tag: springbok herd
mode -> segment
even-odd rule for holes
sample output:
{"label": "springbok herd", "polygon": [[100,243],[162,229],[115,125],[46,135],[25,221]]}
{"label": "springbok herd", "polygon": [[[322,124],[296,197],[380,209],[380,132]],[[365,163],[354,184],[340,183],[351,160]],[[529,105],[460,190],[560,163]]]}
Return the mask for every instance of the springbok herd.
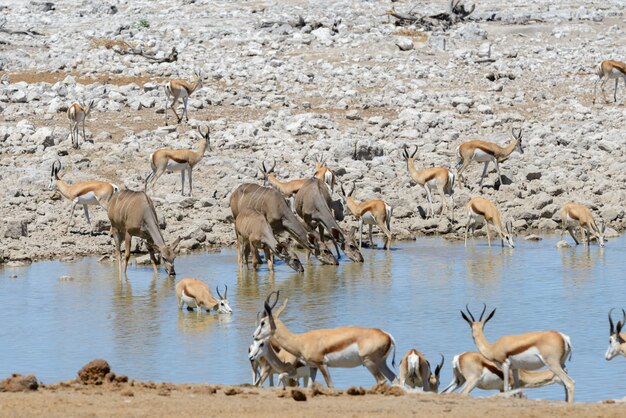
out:
{"label": "springbok herd", "polygon": [[[305,270],[297,254],[283,238],[288,235],[323,264],[337,265],[341,250],[352,262],[363,262],[362,249],[363,224],[369,227],[369,245],[373,247],[372,228],[376,224],[385,236],[384,249],[390,249],[392,207],[383,200],[355,200],[355,183],[346,191],[322,156],[318,156],[312,177],[281,182],[274,174],[276,160],[271,166],[260,163],[264,184],[243,183],[233,191],[230,198],[236,236],[239,270],[247,266],[250,255],[254,269],[262,262],[258,252],[263,250],[269,269],[273,270],[275,256],[299,273]],[[267,297],[249,351],[256,386],[262,384],[269,376],[271,385],[275,373],[283,384],[295,384],[301,377],[307,387],[313,383],[319,368],[329,388],[332,384],[328,368],[365,366],[379,383],[391,382],[433,392],[439,392],[439,378],[444,359],[434,369],[419,351],[412,349],[401,359],[398,377],[387,365],[386,360],[393,350],[393,364],[395,368],[395,342],[392,336],[381,330],[354,326],[292,334],[278,318],[286,306],[287,300],[276,310],[279,294],[278,290]],[[192,171],[210,147],[210,130],[198,130],[201,139],[197,150],[158,149],[149,156],[151,171],[145,180],[144,191],[121,190],[114,184],[97,180],[68,184],[60,177],[61,163],[57,160],[52,165],[50,186],[72,202],[68,231],[76,205],[82,205],[90,226],[88,206],[99,205],[107,210],[118,264],[118,277],[126,276],[133,235],[145,240],[155,275],[161,260],[168,275],[175,275],[174,262],[180,237],[168,246],[163,239],[154,205],[147,193],[165,172],[181,172],[181,193],[185,195],[185,177],[187,173],[190,197],[193,192]],[[453,359],[453,381],[441,392],[452,392],[463,386],[462,393],[467,394],[475,388],[511,390],[511,377],[515,387],[537,387],[558,382],[566,388],[566,401],[573,401],[574,382],[566,373],[565,362],[571,357],[572,347],[568,336],[554,330],[502,337],[491,344],[486,339],[482,330],[495,313],[495,308],[485,317],[486,305],[477,321],[469,310],[460,313],[470,326],[478,352],[460,354]],[[479,183],[481,188],[490,162],[494,165],[501,185],[500,164],[515,151],[524,152],[521,128],[512,128],[512,141],[503,147],[491,142],[475,140],[462,143],[457,149],[459,159],[456,173],[444,167],[417,169],[414,163],[417,147],[411,150],[405,146],[402,151],[410,177],[425,190],[428,202],[427,216],[434,217],[432,193],[438,192],[442,202],[441,216],[447,214],[454,219],[454,186],[472,162],[485,163]],[[464,206],[467,216],[465,238],[480,224],[485,223],[488,241],[491,246],[490,225],[497,231],[502,245],[514,246],[511,221],[504,222],[498,208],[487,199],[477,195]],[[233,312],[227,300],[227,288],[215,298],[206,284],[196,279],[186,278],[177,283],[176,292],[180,308],[213,310],[225,314]],[[562,236],[566,229],[578,245],[575,229],[580,228],[582,242],[588,245],[593,238],[603,247],[605,223],[595,221],[589,209],[572,201],[561,208]],[[198,70],[194,81],[172,80],[165,83],[165,124],[170,108],[180,124],[187,115],[187,100],[194,91],[202,87],[202,75]],[[94,103],[77,103],[70,105],[67,113],[73,147],[79,147],[79,123],[85,140],[85,123]],[[602,87],[610,78],[615,80],[614,101],[619,79],[626,81],[626,64],[616,61],[603,61],[598,67],[598,78],[594,86],[594,102],[599,81]],[[607,361],[619,354],[626,355],[626,334],[620,333],[626,321],[626,311],[616,326],[609,311],[610,343],[606,355]],[[339,225],[345,205],[360,226],[346,231]],[[184,110],[178,115],[176,105],[181,98]],[[337,257],[327,244],[327,237],[332,243]],[[125,258],[121,257],[121,245],[124,240]],[[332,200],[335,192],[339,195],[339,200]],[[534,371],[545,366],[547,371]]]}

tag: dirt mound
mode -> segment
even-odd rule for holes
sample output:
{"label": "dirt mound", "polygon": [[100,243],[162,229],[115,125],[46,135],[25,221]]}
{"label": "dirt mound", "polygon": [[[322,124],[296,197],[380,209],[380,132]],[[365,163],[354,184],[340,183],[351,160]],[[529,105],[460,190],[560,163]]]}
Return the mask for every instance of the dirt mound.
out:
{"label": "dirt mound", "polygon": [[406,394],[406,390],[399,386],[391,386],[387,384],[377,384],[372,387],[368,392],[370,394],[379,394],[387,396],[402,396]]}
{"label": "dirt mound", "polygon": [[101,385],[104,381],[108,381],[107,376],[111,371],[110,367],[107,361],[102,359],[95,359],[90,362],[81,368],[78,372],[79,381],[85,384],[90,384]]}
{"label": "dirt mound", "polygon": [[351,387],[346,390],[346,393],[351,396],[362,396],[366,394],[368,392],[362,387]]}
{"label": "dirt mound", "polygon": [[0,382],[0,392],[21,392],[34,391],[38,389],[39,385],[38,381],[34,375],[27,375],[13,374],[12,376]]}

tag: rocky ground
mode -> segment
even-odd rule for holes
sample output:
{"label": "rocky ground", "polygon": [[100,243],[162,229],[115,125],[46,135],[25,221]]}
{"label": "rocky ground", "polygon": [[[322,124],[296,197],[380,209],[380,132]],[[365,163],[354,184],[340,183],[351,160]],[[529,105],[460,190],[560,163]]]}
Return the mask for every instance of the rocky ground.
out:
{"label": "rocky ground", "polygon": [[[198,142],[197,126],[211,126],[213,148],[194,171],[194,197],[181,197],[178,174],[163,175],[152,195],[159,215],[166,221],[165,241],[181,235],[183,251],[230,245],[235,241],[228,204],[230,192],[242,182],[260,182],[259,162],[276,159],[278,178],[293,179],[311,175],[315,155],[323,152],[343,183],[357,181],[356,198],[383,198],[394,207],[392,231],[397,240],[425,234],[444,234],[457,238],[465,221],[461,205],[480,193],[493,200],[520,235],[556,230],[561,205],[571,200],[583,202],[608,223],[612,235],[626,227],[623,204],[626,187],[626,157],[623,150],[626,89],[620,85],[617,104],[593,101],[594,66],[603,59],[622,59],[626,44],[623,1],[480,1],[470,19],[444,32],[397,26],[387,11],[409,12],[415,2],[255,1],[107,1],[51,2],[11,0],[2,2],[0,53],[0,167],[0,260],[13,262],[113,252],[104,210],[92,209],[99,235],[91,236],[82,211],[76,210],[70,234],[64,234],[71,203],[47,189],[52,161],[61,159],[66,182],[103,178],[126,188],[140,189],[149,170],[148,155],[157,148],[194,148]],[[417,168],[439,165],[453,168],[457,161],[455,149],[464,140],[481,138],[505,144],[514,125],[524,128],[524,154],[515,153],[500,166],[506,183],[495,190],[496,172],[490,172],[482,191],[476,187],[482,167],[474,163],[467,172],[468,184],[455,190],[456,222],[421,217],[426,202],[425,191],[411,183],[401,152],[402,145],[418,145]],[[204,86],[189,99],[189,123],[164,128],[162,81],[173,77],[190,79],[198,67],[204,75]],[[95,99],[95,108],[86,125],[88,141],[72,149],[65,110],[76,99]],[[115,53],[129,45],[165,57],[176,46],[178,61],[157,64],[142,57]],[[420,2],[420,14],[443,12],[442,2]],[[613,81],[607,84],[607,97],[612,98]]]}

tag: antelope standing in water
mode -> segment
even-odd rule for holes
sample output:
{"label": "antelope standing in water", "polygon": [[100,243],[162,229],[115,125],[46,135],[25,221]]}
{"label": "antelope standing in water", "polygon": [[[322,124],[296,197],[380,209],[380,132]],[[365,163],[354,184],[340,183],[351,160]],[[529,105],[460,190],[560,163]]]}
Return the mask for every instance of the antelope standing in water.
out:
{"label": "antelope standing in water", "polygon": [[[461,394],[468,395],[475,387],[484,390],[498,390],[502,392],[504,388],[503,372],[495,363],[487,359],[478,352],[465,352],[454,357],[453,362],[453,381],[440,393],[453,393],[464,385]],[[536,388],[554,384],[563,384],[552,370],[537,371],[533,372],[519,369],[519,381],[520,387],[529,388]],[[513,379],[511,374],[509,380]]]}
{"label": "antelope standing in water", "polygon": [[614,102],[617,102],[616,95],[619,79],[623,79],[626,88],[626,63],[613,60],[604,60],[597,67],[596,73],[598,78],[594,84],[594,89],[593,96],[594,94],[593,103],[595,104],[597,95],[596,91],[598,83],[602,80],[601,87],[602,92],[606,102],[606,97],[604,91],[604,86],[609,79],[615,79]]}
{"label": "antelope standing in water", "polygon": [[79,129],[78,125],[82,123],[83,142],[86,142],[85,125],[85,120],[92,110],[95,102],[94,100],[90,100],[87,104],[80,102],[75,102],[67,109],[67,116],[69,123],[72,142],[74,148],[79,148]]}
{"label": "antelope standing in water", "polygon": [[444,359],[442,354],[441,364],[437,365],[434,372],[431,371],[431,365],[421,353],[415,349],[411,349],[405,354],[400,363],[399,370],[399,374],[396,383],[413,388],[417,387],[427,392],[438,392],[440,380],[440,373],[443,367]]}
{"label": "antelope standing in water", "polygon": [[148,187],[153,188],[160,176],[166,172],[172,172],[181,171],[181,193],[184,197],[185,172],[188,171],[189,183],[189,195],[192,196],[192,170],[202,159],[207,149],[211,152],[210,137],[210,131],[209,127],[204,135],[198,127],[198,131],[201,137],[201,141],[197,150],[179,149],[159,149],[151,154],[149,160],[151,165],[152,171],[146,178],[144,187],[144,191],[147,191]]}
{"label": "antelope standing in water", "polygon": [[373,225],[377,225],[381,230],[385,236],[384,249],[390,249],[391,237],[390,225],[392,213],[392,208],[384,200],[369,200],[358,202],[353,196],[355,189],[355,185],[353,181],[353,186],[351,191],[346,193],[342,184],[341,192],[344,197],[347,207],[352,214],[359,222],[359,248],[362,248],[363,223],[369,226],[369,239],[370,245],[374,245],[372,234]]}
{"label": "antelope standing in water", "polygon": [[479,183],[479,187],[482,187],[483,178],[487,175],[488,166],[491,161],[495,166],[501,186],[503,182],[498,165],[509,158],[513,151],[517,150],[522,154],[524,153],[522,143],[522,130],[513,128],[512,131],[513,140],[506,146],[502,147],[495,143],[479,140],[475,140],[463,143],[457,149],[459,160],[457,164],[457,175],[460,181],[464,180],[462,174],[472,161],[480,162],[484,163],[484,168]]}
{"label": "antelope standing in water", "polygon": [[623,327],[626,322],[626,312],[622,308],[623,317],[621,321],[618,321],[616,327],[614,324],[611,315],[613,308],[609,312],[608,316],[610,327],[609,346],[605,355],[605,359],[608,361],[613,359],[616,356],[620,354],[626,357],[626,333],[621,332]]}
{"label": "antelope standing in water", "polygon": [[576,227],[580,227],[581,233],[581,238],[584,244],[589,245],[592,234],[595,236],[600,247],[604,247],[604,234],[607,226],[601,220],[599,228],[596,223],[589,209],[581,204],[570,202],[563,206],[561,210],[562,225],[561,240],[563,239],[563,235],[566,229],[578,246],[579,242],[575,235],[574,230]]}
{"label": "antelope standing in water", "polygon": [[[120,278],[122,273],[127,277],[126,272],[130,256],[132,236],[145,239],[155,275],[158,274],[157,260],[154,253],[156,248],[164,262],[165,271],[171,276],[175,275],[174,262],[176,250],[181,238],[177,238],[170,246],[166,245],[161,233],[157,216],[153,203],[145,192],[140,192],[125,190],[116,194],[111,198],[108,209],[108,216],[111,223],[111,233],[113,237],[115,246],[115,252],[118,262],[118,270]],[[122,264],[120,249],[123,241],[125,245],[125,258]]]}
{"label": "antelope standing in water", "polygon": [[442,167],[435,167],[418,170],[415,167],[415,156],[418,149],[416,144],[413,153],[409,154],[407,147],[403,147],[403,156],[407,163],[407,168],[412,179],[426,191],[429,206],[429,210],[427,216],[434,216],[432,193],[433,190],[437,190],[442,200],[441,216],[446,209],[445,196],[450,195],[450,210],[454,220],[454,201],[453,196],[455,179],[456,175],[446,168]]}
{"label": "antelope standing in water", "polygon": [[559,378],[566,390],[565,401],[574,402],[574,380],[565,372],[565,361],[571,357],[572,347],[570,338],[566,335],[557,331],[532,332],[518,335],[504,336],[492,343],[488,342],[484,334],[484,326],[495,314],[496,308],[483,320],[483,316],[486,309],[486,304],[477,322],[466,306],[468,316],[461,310],[462,318],[470,325],[474,341],[481,355],[493,362],[502,369],[505,392],[510,390],[509,370],[513,371],[514,388],[520,388],[519,369],[530,370],[535,370],[545,366],[549,369]]}
{"label": "antelope standing in water", "polygon": [[185,278],[180,281],[175,286],[179,309],[186,305],[188,310],[192,311],[196,307],[199,314],[203,308],[208,312],[213,310],[220,314],[231,314],[232,310],[227,299],[227,287],[225,284],[225,292],[223,297],[216,286],[217,299],[213,296],[208,286],[203,282],[194,278]]}
{"label": "antelope standing in water", "polygon": [[[168,125],[168,107],[172,110],[176,116],[178,125],[181,122],[183,117],[186,117],[186,121],[188,122],[187,104],[189,96],[197,90],[202,88],[202,75],[199,69],[195,71],[195,79],[191,82],[185,81],[187,80],[178,79],[167,81],[164,86],[165,96],[165,124]],[[183,112],[180,117],[179,117],[175,107],[179,98],[183,100]],[[174,97],[170,107],[169,102],[170,96]]]}
{"label": "antelope standing in water", "polygon": [[480,220],[484,221],[488,240],[488,245],[491,246],[490,234],[489,229],[489,225],[493,225],[500,237],[503,248],[505,240],[509,247],[514,248],[515,246],[512,235],[512,225],[510,221],[507,222],[505,227],[503,228],[500,212],[493,203],[481,197],[475,197],[469,201],[466,207],[468,216],[465,233],[465,246],[467,246],[467,240],[468,232],[471,230],[473,237],[478,221]]}
{"label": "antelope standing in water", "polygon": [[[327,367],[353,368],[364,365],[375,378],[378,384],[384,384],[388,379],[391,383],[396,377],[386,364],[386,359],[391,353],[393,348],[394,354],[392,364],[395,368],[395,341],[391,335],[379,329],[350,326],[331,329],[316,330],[298,334],[291,333],[285,326],[280,319],[274,317],[269,301],[272,294],[276,293],[276,301],[279,296],[278,292],[272,292],[265,301],[265,315],[261,320],[253,335],[255,340],[262,340],[271,337],[280,348],[292,354],[301,360],[309,367],[320,370],[329,388],[334,387]],[[312,370],[311,377],[314,381],[316,372]]]}
{"label": "antelope standing in water", "polygon": [[73,184],[69,184],[63,181],[59,175],[61,168],[61,162],[57,159],[52,166],[49,190],[57,189],[64,197],[72,202],[72,206],[69,219],[65,233],[68,233],[72,222],[74,210],[77,205],[82,205],[87,221],[91,228],[93,234],[93,227],[90,220],[88,208],[89,205],[98,205],[102,207],[106,210],[110,199],[115,193],[119,192],[119,187],[112,183],[97,181],[84,181]]}

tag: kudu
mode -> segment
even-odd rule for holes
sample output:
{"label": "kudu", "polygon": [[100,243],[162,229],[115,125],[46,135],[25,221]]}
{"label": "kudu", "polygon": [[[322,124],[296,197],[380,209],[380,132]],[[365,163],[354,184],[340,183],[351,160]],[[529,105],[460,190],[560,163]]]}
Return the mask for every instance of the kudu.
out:
{"label": "kudu", "polygon": [[[130,256],[132,236],[145,239],[155,274],[158,274],[157,260],[154,253],[155,247],[164,261],[164,267],[169,276],[175,275],[174,263],[176,248],[182,238],[177,238],[170,246],[166,245],[160,230],[157,215],[152,200],[143,192],[125,190],[113,195],[109,202],[108,211],[108,216],[111,223],[111,234],[114,240],[116,257],[118,261],[118,272],[121,278],[122,270],[125,277]],[[125,244],[125,259],[122,266],[120,247],[123,240]]]}

